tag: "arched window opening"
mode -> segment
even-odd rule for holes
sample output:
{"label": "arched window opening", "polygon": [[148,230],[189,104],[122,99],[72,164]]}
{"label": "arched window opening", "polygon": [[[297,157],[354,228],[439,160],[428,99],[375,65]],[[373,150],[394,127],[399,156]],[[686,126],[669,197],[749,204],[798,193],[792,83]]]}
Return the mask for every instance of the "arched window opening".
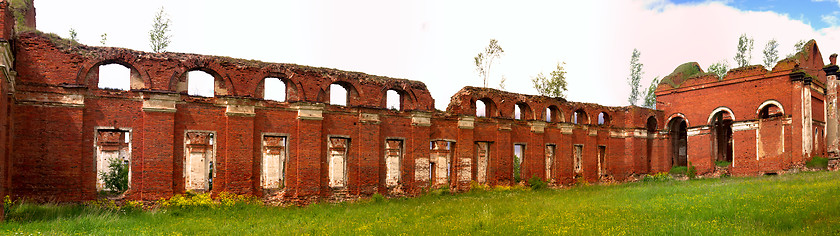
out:
{"label": "arched window opening", "polygon": [[531,115],[531,110],[529,106],[525,103],[519,102],[521,103],[516,103],[515,107],[514,118],[518,120],[525,120],[532,119],[534,115]]}
{"label": "arched window opening", "polygon": [[282,102],[286,101],[286,84],[281,79],[277,78],[266,78],[264,84],[264,99],[268,100],[272,100]]}
{"label": "arched window opening", "polygon": [[552,105],[547,108],[546,107],[546,111],[544,115],[546,122],[562,122],[562,115],[561,115],[559,110],[556,106]]}
{"label": "arched window opening", "polygon": [[388,90],[386,93],[386,108],[389,109],[402,110],[401,101],[402,101],[402,97],[400,93],[395,90]]}
{"label": "arched window opening", "polygon": [[761,109],[759,113],[759,119],[765,119],[782,116],[783,114],[782,109],[777,106],[773,104],[770,104],[766,105],[762,108]]}
{"label": "arched window opening", "polygon": [[552,122],[552,114],[551,114],[552,112],[550,108],[546,108],[544,113],[544,117],[546,122]]}
{"label": "arched window opening", "polygon": [[108,64],[106,65],[100,65],[98,68],[99,72],[98,87],[100,88],[107,89],[130,90],[131,72],[130,68],[119,64]]}
{"label": "arched window opening", "polygon": [[483,101],[479,100],[478,100],[475,102],[476,106],[476,116],[479,117],[486,117],[486,105]]}
{"label": "arched window opening", "polygon": [[522,115],[521,113],[521,109],[519,105],[517,104],[514,108],[514,119],[519,120],[521,120]]}
{"label": "arched window opening", "polygon": [[600,112],[598,116],[598,125],[610,125],[610,118],[608,114],[604,112]]}
{"label": "arched window opening", "polygon": [[671,154],[672,166],[687,166],[687,123],[682,117],[677,117],[672,119],[668,127],[671,143]]}
{"label": "arched window opening", "polygon": [[198,70],[187,72],[188,94],[194,96],[213,97],[215,93],[214,89],[215,87],[215,81],[214,77],[206,72]]}
{"label": "arched window opening", "polygon": [[346,106],[349,99],[347,90],[345,87],[338,84],[331,84],[330,87],[330,104],[344,106]]}
{"label": "arched window opening", "polygon": [[715,156],[714,160],[718,166],[730,165],[732,161],[733,151],[732,129],[733,115],[724,109],[714,114],[711,121],[712,129],[711,133],[713,134],[712,139],[712,149]]}
{"label": "arched window opening", "polygon": [[572,123],[577,124],[587,124],[588,122],[588,118],[586,114],[583,110],[579,109],[574,112],[572,118]]}

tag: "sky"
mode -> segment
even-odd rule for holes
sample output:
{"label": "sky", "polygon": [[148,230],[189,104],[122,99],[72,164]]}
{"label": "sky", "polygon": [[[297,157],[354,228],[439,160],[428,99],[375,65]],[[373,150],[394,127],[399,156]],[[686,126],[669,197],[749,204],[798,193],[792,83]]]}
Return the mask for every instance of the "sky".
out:
{"label": "sky", "polygon": [[473,58],[486,47],[491,39],[496,39],[505,52],[491,67],[488,85],[497,89],[501,77],[506,78],[506,91],[527,94],[537,94],[530,79],[539,73],[549,74],[560,63],[564,63],[568,85],[567,100],[613,106],[627,106],[630,88],[626,81],[630,71],[630,59],[633,49],[640,50],[643,67],[642,89],[647,88],[653,78],[666,76],[682,63],[697,62],[705,69],[713,63],[724,61],[733,66],[739,36],[744,34],[754,39],[751,64],[762,64],[762,51],[769,40],[774,39],[779,43],[779,55],[783,58],[793,51],[793,45],[800,40],[815,39],[827,64],[829,54],[840,52],[840,0],[785,1],[779,0],[685,1],[677,0],[505,1],[402,1],[380,0],[345,1],[335,0],[291,1],[152,0],[138,1],[87,0],[35,0],[38,30],[68,37],[70,28],[76,30],[80,43],[100,46],[100,35],[107,33],[106,46],[151,51],[148,40],[154,14],[162,7],[172,21],[172,41],[167,51],[213,55],[332,68],[424,82],[435,100],[435,107],[444,110],[453,94],[465,86],[482,86],[483,82],[476,72]]}

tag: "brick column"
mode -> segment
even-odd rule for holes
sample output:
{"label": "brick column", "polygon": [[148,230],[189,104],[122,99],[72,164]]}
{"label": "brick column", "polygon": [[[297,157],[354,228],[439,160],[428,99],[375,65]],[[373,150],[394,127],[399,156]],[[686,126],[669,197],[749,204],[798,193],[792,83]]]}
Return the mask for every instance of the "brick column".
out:
{"label": "brick column", "polygon": [[238,194],[248,194],[257,195],[253,186],[255,181],[259,183],[259,178],[254,178],[253,173],[253,168],[254,158],[260,158],[253,156],[254,150],[254,134],[254,118],[255,114],[254,107],[248,100],[227,98],[223,101],[226,107],[225,117],[226,121],[225,130],[225,137],[218,137],[226,139],[226,143],[225,153],[221,156],[217,156],[217,162],[220,167],[218,178],[224,180],[218,182],[223,183],[222,190]]}
{"label": "brick column", "polygon": [[140,179],[132,181],[139,192],[139,198],[145,200],[155,200],[161,198],[167,198],[173,195],[174,191],[173,187],[174,177],[173,163],[174,126],[175,115],[176,111],[175,104],[181,98],[176,94],[167,94],[145,93],[143,96],[143,126],[141,129],[144,139],[140,142],[143,145],[137,148],[142,148],[143,156],[135,156],[134,162],[141,163],[139,170],[140,176],[132,176]]}
{"label": "brick column", "polygon": [[401,175],[402,186],[409,191],[419,191],[419,186],[424,183],[416,181],[417,160],[423,158],[429,159],[430,153],[431,123],[431,113],[421,112],[413,112],[411,115],[411,136],[406,140],[401,168]]}
{"label": "brick column", "polygon": [[[380,185],[380,174],[379,167],[380,160],[384,161],[384,154],[383,150],[384,141],[380,137],[380,118],[378,114],[364,113],[359,113],[358,137],[352,141],[351,148],[358,150],[358,156],[352,156],[352,160],[348,158],[348,171],[349,185],[350,193],[354,195],[362,194],[367,195],[373,194],[375,189]],[[384,181],[382,185],[384,191]]]}
{"label": "brick column", "polygon": [[326,163],[326,154],[325,149],[322,145],[327,141],[322,134],[324,104],[296,103],[291,107],[297,110],[297,133],[293,134],[291,140],[292,144],[287,148],[294,150],[287,167],[287,182],[291,186],[287,186],[288,192],[293,192],[294,197],[302,197],[316,195],[320,193],[321,185],[321,171],[322,163]]}
{"label": "brick column", "polygon": [[[828,156],[833,158],[840,157],[840,143],[838,143],[838,117],[840,114],[838,114],[837,99],[837,78],[840,71],[840,67],[834,64],[836,62],[832,62],[829,66],[824,67],[823,69],[826,74],[826,99],[825,103],[826,125],[826,139]],[[832,59],[836,59],[836,55],[832,55]]]}
{"label": "brick column", "polygon": [[458,121],[458,138],[455,144],[455,153],[451,157],[450,162],[452,166],[450,180],[450,184],[452,184],[458,189],[465,189],[469,187],[470,182],[472,179],[472,160],[474,149],[474,139],[475,117],[460,117]]}

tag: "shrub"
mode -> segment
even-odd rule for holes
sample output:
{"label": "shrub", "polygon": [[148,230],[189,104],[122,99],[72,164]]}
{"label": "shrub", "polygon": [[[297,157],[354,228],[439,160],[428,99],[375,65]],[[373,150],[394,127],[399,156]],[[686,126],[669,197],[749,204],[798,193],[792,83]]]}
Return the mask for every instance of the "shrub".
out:
{"label": "shrub", "polygon": [[731,166],[731,162],[725,161],[715,161],[715,165],[719,167],[727,167]]}
{"label": "shrub", "polygon": [[825,158],[817,156],[813,156],[812,159],[806,162],[806,166],[810,168],[821,169],[826,169],[828,165],[828,158]]}
{"label": "shrub", "polygon": [[521,169],[519,158],[518,156],[514,155],[513,171],[514,177],[514,181],[515,183],[519,183],[521,181],[520,170],[521,172],[520,167]]}
{"label": "shrub", "polygon": [[386,198],[382,195],[378,193],[376,193],[371,196],[371,201],[375,203],[379,203],[384,201],[385,199]]}
{"label": "shrub", "polygon": [[259,204],[260,202],[258,198],[252,197],[245,195],[238,195],[227,192],[222,192],[217,195],[216,199],[211,198],[211,193],[204,193],[196,194],[188,191],[186,194],[178,194],[168,199],[161,199],[157,201],[157,205],[164,207],[176,207],[180,208],[201,207],[213,208],[220,206],[228,207],[240,204]]}
{"label": "shrub", "polygon": [[121,158],[114,158],[109,160],[108,169],[106,172],[99,173],[102,178],[105,185],[105,188],[113,192],[113,193],[120,194],[128,190],[128,180],[129,168],[128,164],[123,164]]}
{"label": "shrub", "polygon": [[529,185],[532,190],[537,190],[546,189],[547,187],[547,183],[540,178],[536,176],[532,176],[528,181]]}
{"label": "shrub", "polygon": [[475,181],[471,181],[470,186],[470,191],[486,191],[488,187]]}
{"label": "shrub", "polygon": [[673,166],[669,172],[669,173],[673,175],[684,175],[687,173],[688,167],[684,166]]}
{"label": "shrub", "polygon": [[694,179],[696,176],[696,169],[691,162],[688,162],[689,166],[687,171],[686,173],[689,178],[690,179]]}
{"label": "shrub", "polygon": [[645,175],[642,180],[644,182],[663,182],[672,180],[672,178],[669,174],[669,173],[664,172],[660,172],[653,175]]}

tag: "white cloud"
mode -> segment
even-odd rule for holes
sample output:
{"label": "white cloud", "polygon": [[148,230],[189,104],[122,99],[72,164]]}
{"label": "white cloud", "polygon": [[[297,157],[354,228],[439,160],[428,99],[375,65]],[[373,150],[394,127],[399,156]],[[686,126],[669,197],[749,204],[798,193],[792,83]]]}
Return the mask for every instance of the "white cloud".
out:
{"label": "white cloud", "polygon": [[838,23],[838,13],[840,13],[840,12],[836,11],[835,10],[832,14],[828,15],[821,15],[821,20],[831,26],[836,26]]}

